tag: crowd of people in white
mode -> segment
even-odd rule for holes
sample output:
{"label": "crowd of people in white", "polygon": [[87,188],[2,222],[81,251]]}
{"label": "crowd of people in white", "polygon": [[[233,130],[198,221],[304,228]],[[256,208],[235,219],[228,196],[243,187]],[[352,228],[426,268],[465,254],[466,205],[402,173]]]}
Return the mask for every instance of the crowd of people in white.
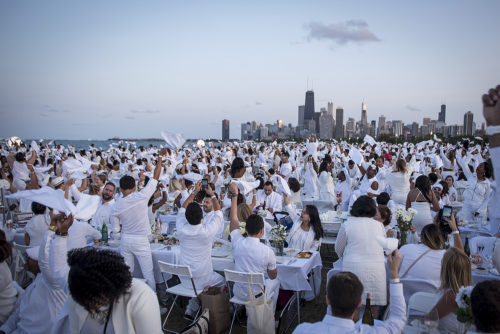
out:
{"label": "crowd of people in white", "polygon": [[[265,274],[265,293],[272,298],[275,309],[280,291],[275,252],[269,245],[271,226],[268,221],[277,213],[287,212],[292,221],[286,240],[289,248],[307,251],[319,251],[325,234],[320,217],[321,213],[336,210],[350,214],[338,232],[335,249],[342,270],[328,278],[326,302],[329,309],[322,322],[298,324],[294,333],[400,333],[407,322],[402,280],[409,279],[426,281],[434,288],[436,299],[431,312],[438,312],[440,332],[458,333],[464,330],[454,311],[460,308],[455,299],[461,287],[475,286],[471,296],[472,313],[476,332],[500,332],[500,278],[473,284],[471,268],[490,260],[490,266],[500,270],[500,246],[498,242],[500,223],[500,195],[496,176],[500,174],[500,91],[500,85],[483,96],[484,116],[488,125],[489,145],[480,138],[451,144],[436,138],[416,144],[406,142],[398,144],[379,143],[367,135],[363,144],[349,144],[344,141],[321,142],[311,137],[306,143],[269,144],[249,142],[187,147],[168,141],[166,147],[136,147],[129,143],[112,144],[109,148],[90,147],[81,150],[45,142],[2,144],[0,155],[4,223],[0,231],[0,333],[162,333],[160,306],[157,296],[150,242],[157,212],[168,201],[178,209],[175,233],[180,245],[179,263],[190,267],[195,286],[200,291],[207,286],[222,286],[227,282],[212,266],[211,251],[214,238],[224,236],[224,221],[229,221],[228,232],[237,271]],[[21,278],[30,284],[22,289],[13,277],[15,250],[12,245],[16,230],[10,219],[18,212],[32,212],[32,217],[24,228],[28,273]],[[401,235],[394,212],[399,208],[416,210],[404,246],[385,254],[380,240]],[[489,236],[485,242],[492,245],[488,256],[480,256],[459,231],[463,223],[476,226]],[[382,320],[369,327],[356,321],[369,293],[374,317]],[[110,239],[119,240],[120,252],[95,247],[89,240],[103,238],[103,230],[109,232]],[[249,299],[249,285],[235,283],[232,292],[241,299]],[[192,298],[186,308],[186,316],[194,319],[200,307],[199,298]],[[456,216],[443,217],[447,207],[461,208]],[[144,281],[133,278],[135,260],[139,265]],[[259,296],[262,288],[254,284],[252,295]],[[389,316],[384,321],[383,310],[388,304]],[[181,279],[181,283],[190,286],[192,282]]]}

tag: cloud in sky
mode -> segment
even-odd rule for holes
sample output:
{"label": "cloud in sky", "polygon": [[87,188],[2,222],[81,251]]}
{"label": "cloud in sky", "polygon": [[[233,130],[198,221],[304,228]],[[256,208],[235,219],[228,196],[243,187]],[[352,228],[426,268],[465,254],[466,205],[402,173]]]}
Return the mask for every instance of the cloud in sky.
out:
{"label": "cloud in sky", "polygon": [[40,113],[40,116],[44,117],[48,117],[48,114],[44,113]]}
{"label": "cloud in sky", "polygon": [[339,45],[344,45],[350,42],[362,43],[371,42],[379,42],[380,40],[373,32],[368,29],[368,24],[363,20],[349,20],[344,22],[328,24],[313,21],[305,25],[305,27],[309,32],[307,37],[308,41],[315,40],[329,40],[334,42]]}
{"label": "cloud in sky", "polygon": [[407,110],[415,112],[419,112],[422,110],[420,109],[410,105],[407,105],[406,108]]}
{"label": "cloud in sky", "polygon": [[131,113],[138,114],[155,114],[161,112],[158,110],[132,110]]}
{"label": "cloud in sky", "polygon": [[133,116],[126,116],[123,118],[130,120],[135,120],[135,117]]}
{"label": "cloud in sky", "polygon": [[255,104],[258,105],[262,105],[262,102],[258,101],[257,100]]}

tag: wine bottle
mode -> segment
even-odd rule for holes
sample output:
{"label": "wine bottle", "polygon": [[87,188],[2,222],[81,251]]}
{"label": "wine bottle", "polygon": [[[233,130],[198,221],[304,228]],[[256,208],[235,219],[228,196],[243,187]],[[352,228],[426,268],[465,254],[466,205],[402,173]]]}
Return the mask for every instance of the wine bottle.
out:
{"label": "wine bottle", "polygon": [[103,223],[101,231],[102,235],[101,239],[102,239],[103,242],[106,243],[108,242],[108,232],[107,227],[105,223]]}
{"label": "wine bottle", "polygon": [[464,248],[464,252],[469,256],[470,256],[470,249],[468,236],[466,236]]}
{"label": "wine bottle", "polygon": [[363,316],[362,320],[362,324],[364,324],[372,326],[374,325],[374,321],[371,309],[371,306],[370,293],[367,293],[366,302]]}

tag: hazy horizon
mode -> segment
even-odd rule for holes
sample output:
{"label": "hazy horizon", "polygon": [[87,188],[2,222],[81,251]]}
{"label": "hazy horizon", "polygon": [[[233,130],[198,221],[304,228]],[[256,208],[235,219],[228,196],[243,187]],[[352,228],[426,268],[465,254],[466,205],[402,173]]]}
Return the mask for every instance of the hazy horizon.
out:
{"label": "hazy horizon", "polygon": [[24,138],[106,139],[111,137],[158,138],[163,130],[181,134],[186,138],[221,138],[221,119],[230,119],[230,138],[240,138],[240,123],[255,120],[264,124],[281,119],[283,123],[297,125],[297,107],[304,104],[305,90],[314,88],[316,112],[330,101],[344,108],[344,122],[350,117],[360,120],[362,101],[367,104],[368,121],[375,120],[382,114],[389,120],[401,120],[406,124],[415,121],[421,124],[424,117],[436,119],[442,103],[447,104],[447,124],[463,124],[463,114],[471,110],[478,128],[483,121],[480,96],[488,89],[500,83],[499,38],[495,33],[500,30],[500,1],[423,1],[412,3],[394,1],[372,2],[310,1],[239,2],[229,1],[202,2],[146,1],[95,1],[75,2],[59,1],[28,2],[8,0],[0,2],[0,114],[0,137],[18,136]]}

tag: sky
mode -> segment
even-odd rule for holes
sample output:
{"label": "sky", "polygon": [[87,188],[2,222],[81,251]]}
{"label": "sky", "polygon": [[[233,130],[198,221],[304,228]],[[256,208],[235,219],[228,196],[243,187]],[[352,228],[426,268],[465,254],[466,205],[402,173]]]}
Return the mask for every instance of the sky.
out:
{"label": "sky", "polygon": [[314,89],[316,112],[330,102],[345,109],[344,121],[349,117],[360,119],[362,100],[367,104],[368,120],[377,120],[382,113],[388,119],[422,123],[423,116],[436,119],[442,103],[447,105],[447,124],[463,124],[463,114],[470,109],[478,126],[484,121],[481,112],[481,95],[500,82],[500,1],[425,1],[160,1],[51,1],[2,0],[0,4],[0,137],[75,139],[106,139],[114,136],[141,138],[160,137],[160,131],[180,133],[186,138],[221,138],[221,119],[230,119],[230,138],[240,138],[240,122],[253,121],[272,123],[279,119],[296,126],[298,106],[304,104],[306,89]]}

